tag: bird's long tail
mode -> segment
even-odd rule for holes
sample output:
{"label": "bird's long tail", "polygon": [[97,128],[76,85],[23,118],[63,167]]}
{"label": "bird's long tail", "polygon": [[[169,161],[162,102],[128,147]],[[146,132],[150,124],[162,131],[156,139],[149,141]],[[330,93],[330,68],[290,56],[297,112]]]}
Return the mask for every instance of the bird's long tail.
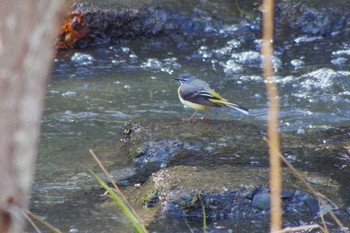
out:
{"label": "bird's long tail", "polygon": [[213,90],[208,91],[210,92],[201,92],[202,97],[207,97],[209,101],[216,104],[220,106],[224,106],[229,107],[238,111],[242,113],[247,114],[249,113],[249,109],[238,104],[232,103],[230,102],[226,99],[222,97],[217,93]]}
{"label": "bird's long tail", "polygon": [[238,111],[242,113],[247,114],[249,113],[249,109],[245,107],[238,104],[233,103],[229,102],[224,101],[226,102],[221,102],[221,104],[227,107],[229,107]]}

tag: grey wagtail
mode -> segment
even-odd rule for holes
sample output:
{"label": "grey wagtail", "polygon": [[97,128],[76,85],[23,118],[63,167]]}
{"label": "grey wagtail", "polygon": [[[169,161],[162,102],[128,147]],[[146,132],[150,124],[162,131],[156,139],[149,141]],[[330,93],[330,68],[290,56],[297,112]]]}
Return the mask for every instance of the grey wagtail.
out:
{"label": "grey wagtail", "polygon": [[212,89],[210,87],[208,83],[193,76],[189,74],[183,74],[177,78],[173,78],[178,81],[180,85],[178,89],[178,95],[180,100],[182,104],[188,107],[192,108],[196,110],[194,114],[189,118],[190,122],[196,114],[198,110],[206,110],[205,116],[201,119],[206,119],[208,114],[208,107],[221,107],[223,106],[235,109],[245,114],[248,114],[248,109],[238,104],[233,103],[222,97]]}

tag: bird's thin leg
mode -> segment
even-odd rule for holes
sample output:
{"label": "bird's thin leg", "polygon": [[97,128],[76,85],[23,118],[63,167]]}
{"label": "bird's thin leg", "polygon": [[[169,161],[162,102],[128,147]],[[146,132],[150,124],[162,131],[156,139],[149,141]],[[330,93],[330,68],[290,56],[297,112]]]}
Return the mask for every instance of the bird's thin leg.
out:
{"label": "bird's thin leg", "polygon": [[192,116],[187,120],[190,122],[191,122],[194,117],[197,113],[199,111],[196,110]]}
{"label": "bird's thin leg", "polygon": [[208,114],[208,109],[206,109],[205,112],[204,116],[200,119],[204,120],[207,120]]}

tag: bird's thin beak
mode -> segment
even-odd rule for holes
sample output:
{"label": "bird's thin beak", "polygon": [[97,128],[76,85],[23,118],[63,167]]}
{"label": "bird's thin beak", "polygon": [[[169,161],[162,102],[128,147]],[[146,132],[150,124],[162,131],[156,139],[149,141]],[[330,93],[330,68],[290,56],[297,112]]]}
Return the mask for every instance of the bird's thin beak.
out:
{"label": "bird's thin beak", "polygon": [[176,80],[181,86],[183,83],[183,82],[181,78],[173,78],[173,80]]}
{"label": "bird's thin beak", "polygon": [[178,81],[179,84],[182,85],[184,84],[186,80],[184,78],[180,77],[175,77],[177,78],[172,78],[177,81]]}

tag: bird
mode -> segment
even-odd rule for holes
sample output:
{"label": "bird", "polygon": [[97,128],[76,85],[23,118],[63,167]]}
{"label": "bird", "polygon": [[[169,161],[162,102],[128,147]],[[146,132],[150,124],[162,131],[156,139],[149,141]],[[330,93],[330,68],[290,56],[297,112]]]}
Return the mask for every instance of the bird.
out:
{"label": "bird", "polygon": [[187,120],[192,122],[192,120],[199,110],[206,110],[204,117],[202,117],[203,121],[207,119],[209,107],[220,107],[225,106],[236,110],[244,114],[249,114],[249,109],[245,107],[235,103],[233,103],[226,99],[222,97],[210,87],[208,83],[190,74],[183,74],[178,77],[174,78],[180,85],[178,89],[178,96],[182,104],[188,107],[192,108],[196,110],[192,116]]}

